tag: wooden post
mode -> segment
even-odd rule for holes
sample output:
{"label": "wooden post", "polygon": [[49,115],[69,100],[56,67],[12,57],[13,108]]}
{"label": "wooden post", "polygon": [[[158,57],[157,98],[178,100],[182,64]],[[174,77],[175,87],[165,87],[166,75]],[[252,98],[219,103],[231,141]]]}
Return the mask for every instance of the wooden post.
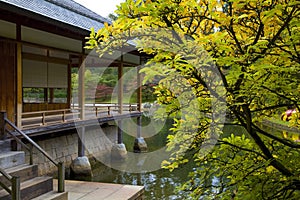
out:
{"label": "wooden post", "polygon": [[79,88],[78,97],[80,112],[80,118],[82,121],[85,117],[85,91],[84,87],[85,77],[85,63],[83,55],[81,58],[81,65],[79,71]]}
{"label": "wooden post", "polygon": [[[138,111],[141,112],[142,110],[142,89],[141,76],[140,72],[141,68],[141,66],[140,64],[137,68],[137,88],[138,86],[137,93],[137,97]],[[137,119],[137,138],[140,138],[141,137],[141,133],[142,119],[143,118],[139,117]],[[141,65],[141,60],[140,63]]]}
{"label": "wooden post", "polygon": [[122,123],[123,125],[122,120],[118,120],[118,136],[117,140],[118,144],[122,144],[123,142],[123,138],[122,125]]}
{"label": "wooden post", "polygon": [[[123,55],[121,55],[121,63],[118,67],[118,102],[119,108],[118,113],[121,114],[123,113],[123,77],[122,79],[123,73]],[[118,120],[118,144],[122,144],[123,142],[122,122],[122,120]]]}
{"label": "wooden post", "polygon": [[137,97],[138,111],[141,112],[142,110],[142,89],[141,76],[140,71],[141,67],[140,64],[137,68],[137,88],[138,86],[137,93]]}
{"label": "wooden post", "polygon": [[6,124],[5,120],[7,117],[7,113],[5,111],[1,111],[0,114],[0,140],[3,139],[7,138],[6,137],[5,124]]}
{"label": "wooden post", "polygon": [[141,131],[142,121],[142,117],[140,116],[138,117],[137,118],[137,138],[140,138],[141,136]]}
{"label": "wooden post", "polygon": [[118,67],[118,100],[119,110],[119,114],[122,114],[123,110],[123,77],[122,79],[123,73],[123,54],[121,57],[121,63]]}
{"label": "wooden post", "polygon": [[78,157],[82,157],[85,156],[85,148],[84,144],[85,140],[85,127],[83,126],[79,128],[78,128],[77,132],[78,130]]}
{"label": "wooden post", "polygon": [[59,162],[58,165],[58,192],[64,192],[65,190],[65,169],[64,164],[63,162]]}
{"label": "wooden post", "polygon": [[20,181],[20,177],[15,176],[13,177],[12,178],[12,189],[11,194],[12,192],[11,196],[12,200],[21,200],[21,196]]}
{"label": "wooden post", "polygon": [[21,128],[22,126],[22,103],[23,99],[22,98],[22,45],[21,43],[17,43],[17,69],[16,73],[17,79],[17,84],[16,105],[16,124],[18,128]]}
{"label": "wooden post", "polygon": [[71,60],[70,63],[68,65],[68,80],[67,95],[67,100],[68,108],[71,108],[71,101],[72,95],[71,93],[72,91],[71,92],[72,88],[71,71]]}

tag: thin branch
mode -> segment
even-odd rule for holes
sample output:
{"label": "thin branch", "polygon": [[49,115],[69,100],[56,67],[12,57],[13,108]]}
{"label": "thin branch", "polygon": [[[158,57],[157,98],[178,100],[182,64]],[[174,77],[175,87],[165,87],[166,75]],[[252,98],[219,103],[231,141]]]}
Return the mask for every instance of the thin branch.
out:
{"label": "thin branch", "polygon": [[278,39],[281,34],[287,27],[290,22],[293,18],[293,15],[296,10],[296,6],[294,6],[291,11],[290,13],[285,20],[283,24],[279,29],[275,35],[268,44],[267,47],[268,48],[263,49],[263,50],[260,55],[259,55],[252,59],[252,62],[254,62],[258,60],[260,58],[262,58],[265,53],[270,49],[272,45],[274,45],[276,40]]}
{"label": "thin branch", "polygon": [[245,151],[256,154],[264,158],[265,159],[267,159],[267,157],[260,153],[253,150],[241,147],[228,142],[221,140],[223,141],[219,141],[219,143],[227,144],[228,145],[244,151]]}

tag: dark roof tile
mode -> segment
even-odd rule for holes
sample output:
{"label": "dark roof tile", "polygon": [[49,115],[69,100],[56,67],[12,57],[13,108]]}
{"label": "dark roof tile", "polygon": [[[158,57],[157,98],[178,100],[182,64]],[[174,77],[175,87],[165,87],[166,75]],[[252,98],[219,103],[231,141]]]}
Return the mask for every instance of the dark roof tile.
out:
{"label": "dark roof tile", "polygon": [[93,26],[96,30],[103,27],[104,22],[112,23],[110,20],[103,17],[83,6],[72,0],[0,0],[1,1],[15,6],[24,9],[41,15],[64,23],[69,24],[74,26],[86,30],[90,30]]}

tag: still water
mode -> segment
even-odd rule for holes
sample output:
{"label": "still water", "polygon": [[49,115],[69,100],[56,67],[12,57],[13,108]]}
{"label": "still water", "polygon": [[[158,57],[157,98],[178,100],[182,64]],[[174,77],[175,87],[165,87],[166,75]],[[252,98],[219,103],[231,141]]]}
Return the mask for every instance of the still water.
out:
{"label": "still water", "polygon": [[[176,192],[176,188],[182,183],[186,182],[189,178],[188,176],[189,172],[193,171],[194,166],[194,162],[189,162],[177,169],[172,172],[164,169],[160,169],[155,171],[142,173],[133,173],[123,172],[113,169],[102,164],[101,162],[95,160],[91,162],[93,171],[93,181],[98,182],[116,183],[120,184],[141,185],[145,187],[145,200],[152,200],[156,199],[161,200],[175,200],[188,199],[188,193],[181,192],[181,193]],[[171,127],[172,121],[167,121],[163,128],[155,135],[151,137],[145,139],[148,145],[148,149],[150,152],[162,147],[165,146],[167,139],[167,135],[170,134],[169,129]],[[293,140],[296,136],[299,141],[299,133],[286,133],[285,131],[281,131],[272,129],[272,133],[278,136],[293,138]],[[128,151],[132,151],[134,140],[135,136],[124,134],[124,142],[126,146]],[[244,130],[238,127],[226,126],[223,130],[225,135],[230,134],[234,132],[240,134],[244,133]],[[144,118],[142,123],[146,124],[150,121]]]}
{"label": "still water", "polygon": [[159,200],[165,199],[168,200],[183,199],[182,195],[186,196],[188,194],[177,193],[174,191],[178,185],[184,181],[187,181],[188,177],[189,166],[186,166],[174,171],[171,173],[167,170],[161,169],[157,171],[144,173],[134,173],[122,172],[109,168],[107,168],[100,163],[93,163],[93,181],[98,182],[116,183],[120,184],[141,185],[145,187],[145,199],[150,200],[156,199]]}
{"label": "still water", "polygon": [[[182,183],[188,180],[188,174],[193,168],[193,163],[189,163],[171,172],[165,169],[159,169],[155,171],[140,173],[136,173],[122,172],[111,168],[106,166],[100,162],[96,160],[91,162],[93,171],[93,181],[98,182],[116,183],[120,184],[141,185],[145,187],[145,200],[163,199],[170,200],[183,199],[183,195],[187,195],[188,194],[179,193],[175,192],[176,187]],[[170,134],[169,129],[172,124],[172,120],[167,120],[157,133],[152,136],[144,139],[148,146],[148,151],[152,152],[160,148],[165,146],[167,139],[167,135]],[[135,137],[131,135],[125,133],[123,136],[127,151],[132,151],[133,146]],[[144,117],[142,121],[142,124],[145,128],[150,122],[148,118]],[[142,129],[142,134],[146,134],[147,130]],[[126,126],[126,121],[124,121],[122,126]],[[154,132],[154,127],[150,128]],[[156,127],[159,125],[155,125]]]}

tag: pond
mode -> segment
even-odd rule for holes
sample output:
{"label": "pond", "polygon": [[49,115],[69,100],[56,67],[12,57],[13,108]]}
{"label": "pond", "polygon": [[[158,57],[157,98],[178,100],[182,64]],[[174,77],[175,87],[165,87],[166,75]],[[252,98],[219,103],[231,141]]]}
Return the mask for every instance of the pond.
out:
{"label": "pond", "polygon": [[[145,187],[145,200],[162,199],[171,200],[182,199],[183,195],[185,198],[183,199],[188,199],[188,193],[178,193],[175,191],[176,187],[185,182],[190,178],[188,176],[189,172],[193,171],[194,166],[194,162],[189,162],[177,169],[172,172],[164,169],[159,169],[154,171],[141,173],[132,173],[119,171],[106,166],[97,160],[92,161],[93,176],[93,181],[98,182],[116,183],[120,184],[141,185]],[[167,135],[170,134],[169,129],[171,127],[172,121],[169,119],[157,134],[151,137],[145,139],[148,145],[149,152],[154,151],[166,145]],[[299,134],[276,130],[272,129],[272,133],[278,136],[291,138],[295,139],[299,139]],[[225,126],[223,130],[225,134],[230,134],[234,132],[238,134],[244,133],[244,131],[241,127],[233,126]],[[132,151],[132,149],[135,137],[128,134],[124,134],[124,142],[126,145],[128,151]],[[149,123],[149,120],[147,118],[143,118],[143,125]]]}
{"label": "pond", "polygon": [[[149,200],[158,199],[171,199],[169,200],[182,199],[183,194],[179,194],[174,191],[179,184],[188,180],[188,174],[193,168],[194,164],[190,162],[187,164],[171,172],[165,169],[158,169],[158,170],[140,173],[132,173],[119,171],[106,166],[100,162],[96,160],[91,161],[93,173],[93,181],[98,182],[102,182],[124,184],[137,185],[141,185],[145,187],[145,199]],[[172,120],[167,120],[163,126],[161,127],[159,132],[151,137],[145,139],[148,146],[148,151],[152,152],[165,146],[167,140],[167,136],[169,133],[169,129],[172,124]],[[124,142],[126,146],[128,151],[132,151],[133,146],[135,137],[128,134],[123,134]],[[146,127],[150,120],[145,117],[142,120],[143,126]],[[124,121],[122,126],[126,126],[126,121]],[[124,128],[129,132],[130,128]],[[148,134],[144,132],[148,130],[144,130],[143,134]],[[153,127],[149,129],[154,130]]]}
{"label": "pond", "polygon": [[[188,173],[191,169],[189,168],[192,166],[185,166],[173,171],[172,173],[167,170],[161,169],[153,172],[139,173],[133,173],[123,172],[116,170],[112,169],[102,165],[101,163],[96,162],[92,164],[93,168],[93,181],[98,182],[116,183],[121,184],[137,185],[141,185],[145,187],[145,199],[150,200],[157,199],[161,200],[162,199],[167,199],[171,200],[182,199],[182,194],[177,193],[174,191],[179,184],[183,182],[188,180]],[[186,194],[183,195],[186,196]]]}

